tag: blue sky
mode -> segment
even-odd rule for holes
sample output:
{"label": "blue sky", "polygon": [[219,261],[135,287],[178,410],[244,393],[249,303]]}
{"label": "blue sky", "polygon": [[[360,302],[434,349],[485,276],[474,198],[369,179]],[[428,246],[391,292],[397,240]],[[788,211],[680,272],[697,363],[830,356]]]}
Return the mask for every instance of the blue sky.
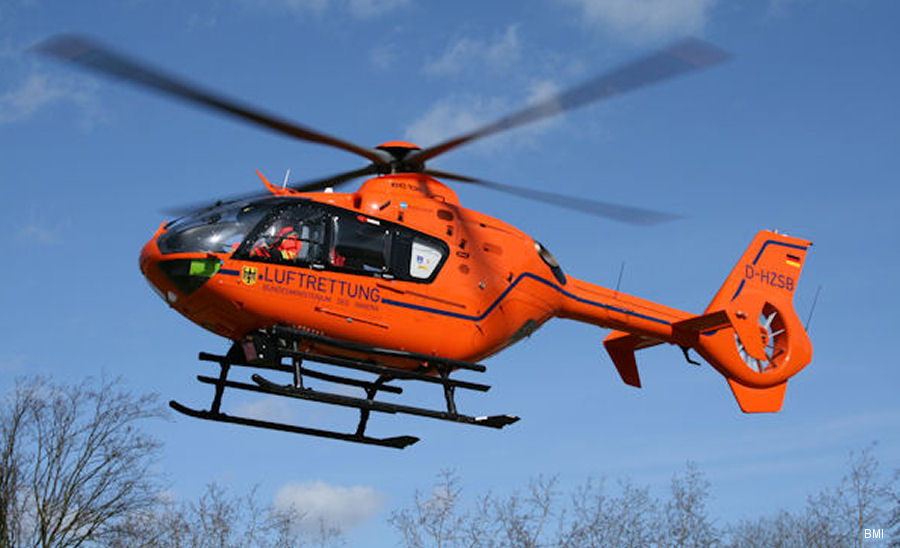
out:
{"label": "blue sky", "polygon": [[[388,509],[409,504],[415,488],[428,488],[440,468],[456,468],[469,493],[507,492],[539,474],[558,474],[564,488],[592,476],[626,476],[661,491],[687,460],[695,460],[713,483],[713,515],[723,522],[780,507],[799,508],[808,494],[840,478],[848,453],[878,439],[876,455],[889,468],[900,466],[900,372],[895,345],[898,275],[900,98],[900,6],[890,1],[773,0],[769,2],[570,0],[528,0],[516,3],[395,0],[262,0],[81,2],[4,0],[0,2],[0,172],[6,208],[0,220],[1,389],[19,375],[42,373],[66,382],[92,375],[121,375],[128,386],[199,406],[207,404],[210,390],[192,380],[202,369],[195,352],[224,350],[225,343],[170,311],[147,287],[137,267],[137,252],[164,219],[161,208],[258,188],[254,168],[279,181],[288,167],[297,180],[362,166],[363,162],[340,151],[299,143],[37,58],[23,50],[58,32],[84,32],[170,70],[311,126],[368,146],[400,137],[425,145],[689,34],[705,38],[735,55],[728,63],[450,153],[432,165],[493,180],[676,212],[686,218],[660,227],[635,228],[458,185],[463,204],[511,222],[544,243],[572,275],[612,287],[624,260],[622,290],[697,313],[703,310],[757,229],[774,228],[814,241],[794,304],[805,319],[818,285],[824,287],[811,325],[814,361],[789,384],[784,410],[777,415],[751,416],[740,413],[723,379],[710,368],[685,365],[678,348],[656,347],[638,355],[644,389],[623,386],[600,344],[606,331],[568,321],[552,321],[526,341],[486,361],[491,392],[461,399],[466,411],[517,414],[524,419],[501,433],[385,415],[372,423],[375,434],[415,434],[424,441],[402,452],[202,422],[181,417],[148,426],[166,444],[162,466],[179,496],[193,497],[211,480],[242,491],[257,483],[266,498],[318,495],[350,529],[350,540],[394,539],[384,522]],[[235,397],[230,406],[323,425],[354,419],[342,412]]]}

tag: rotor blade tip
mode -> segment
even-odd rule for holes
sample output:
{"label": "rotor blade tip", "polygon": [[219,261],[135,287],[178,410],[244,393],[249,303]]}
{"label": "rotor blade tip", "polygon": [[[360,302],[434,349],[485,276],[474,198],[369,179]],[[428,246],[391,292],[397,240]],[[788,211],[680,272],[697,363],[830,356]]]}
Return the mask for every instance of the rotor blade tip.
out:
{"label": "rotor blade tip", "polygon": [[41,54],[70,59],[79,57],[96,48],[85,38],[75,34],[59,34],[50,37],[30,47],[29,51]]}
{"label": "rotor blade tip", "polygon": [[678,57],[696,66],[706,66],[711,65],[725,61],[731,58],[731,54],[711,43],[695,37],[688,37],[675,44],[669,51],[673,55]]}
{"label": "rotor blade tip", "polygon": [[653,212],[643,217],[639,217],[632,220],[633,223],[642,226],[654,226],[684,219],[685,217],[677,214],[663,213],[657,213]]}

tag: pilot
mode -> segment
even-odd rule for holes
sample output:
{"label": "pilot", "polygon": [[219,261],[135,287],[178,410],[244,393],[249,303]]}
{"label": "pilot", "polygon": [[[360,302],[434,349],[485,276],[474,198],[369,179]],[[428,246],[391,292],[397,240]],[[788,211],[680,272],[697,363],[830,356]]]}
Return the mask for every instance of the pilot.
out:
{"label": "pilot", "polygon": [[280,230],[276,237],[270,241],[269,239],[264,237],[257,241],[250,253],[250,257],[257,257],[267,259],[273,258],[291,262],[296,261],[299,255],[302,245],[299,235],[295,230],[293,226],[287,226]]}
{"label": "pilot", "polygon": [[291,225],[283,229],[279,234],[280,241],[278,242],[277,249],[282,259],[293,262],[297,260],[302,244],[299,235]]}

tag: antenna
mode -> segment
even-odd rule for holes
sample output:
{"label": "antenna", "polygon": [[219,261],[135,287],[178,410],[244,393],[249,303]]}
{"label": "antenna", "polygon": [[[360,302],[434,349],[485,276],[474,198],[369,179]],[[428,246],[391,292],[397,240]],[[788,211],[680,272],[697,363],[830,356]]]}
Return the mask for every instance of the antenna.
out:
{"label": "antenna", "polygon": [[287,168],[284,178],[283,182],[282,189],[285,189],[288,182],[291,171],[291,169]]}
{"label": "antenna", "polygon": [[625,261],[622,261],[621,266],[620,264],[620,269],[615,290],[615,293],[618,294],[623,274],[625,265]]}
{"label": "antenna", "polygon": [[819,285],[817,288],[812,305],[811,306],[807,320],[804,329],[809,333],[809,327],[821,290],[823,285]]}

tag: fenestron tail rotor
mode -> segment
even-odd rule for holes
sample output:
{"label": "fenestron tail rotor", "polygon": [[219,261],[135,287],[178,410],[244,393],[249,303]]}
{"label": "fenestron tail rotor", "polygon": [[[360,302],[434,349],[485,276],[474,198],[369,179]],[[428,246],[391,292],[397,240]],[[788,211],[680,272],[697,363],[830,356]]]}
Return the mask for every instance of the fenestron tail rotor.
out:
{"label": "fenestron tail rotor", "polygon": [[760,314],[758,320],[760,337],[764,347],[764,359],[760,359],[751,355],[746,349],[739,336],[735,335],[735,344],[739,355],[743,362],[752,370],[761,373],[778,366],[784,360],[789,344],[786,327],[777,309],[772,305],[767,303]]}

